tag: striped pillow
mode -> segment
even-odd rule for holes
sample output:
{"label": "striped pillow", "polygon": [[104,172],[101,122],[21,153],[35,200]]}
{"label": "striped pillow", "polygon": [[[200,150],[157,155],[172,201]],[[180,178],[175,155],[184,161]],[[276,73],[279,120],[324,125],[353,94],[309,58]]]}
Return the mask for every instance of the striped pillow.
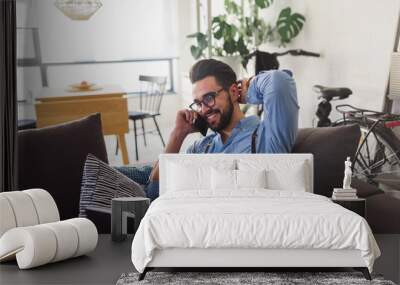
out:
{"label": "striped pillow", "polygon": [[127,177],[115,169],[111,167],[91,154],[88,154],[84,167],[82,181],[80,201],[80,208],[79,217],[87,217],[86,209],[91,206],[107,208],[111,208],[111,199],[118,197],[124,197],[135,196],[144,197],[146,196],[142,186]]}

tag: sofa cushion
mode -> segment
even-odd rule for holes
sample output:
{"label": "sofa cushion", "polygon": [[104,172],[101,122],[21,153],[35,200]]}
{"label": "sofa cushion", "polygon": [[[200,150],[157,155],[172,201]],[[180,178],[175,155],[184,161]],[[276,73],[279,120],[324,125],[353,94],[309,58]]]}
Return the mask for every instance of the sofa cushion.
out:
{"label": "sofa cushion", "polygon": [[111,208],[111,202],[113,198],[122,197],[138,196],[142,197],[146,196],[142,186],[127,177],[115,169],[88,153],[83,172],[81,193],[80,202],[80,208],[79,217],[87,217],[86,210],[89,207]]}
{"label": "sofa cushion", "polygon": [[368,197],[366,201],[366,218],[372,230],[376,234],[400,234],[400,200],[390,196],[386,194],[379,194]]}
{"label": "sofa cushion", "polygon": [[314,128],[300,129],[292,152],[297,153],[312,153],[314,156],[314,193],[330,197],[334,187],[342,187],[344,172],[344,162],[348,156],[353,158],[357,148],[360,136],[360,130],[358,125],[349,125],[349,126]]}
{"label": "sofa cushion", "polygon": [[31,188],[42,188],[47,190],[53,197],[59,209],[61,219],[67,219],[77,217],[79,212],[79,204],[82,173],[87,154],[91,153],[103,161],[107,162],[107,154],[101,124],[100,114],[94,114],[84,118],[70,122],[38,129],[23,130],[18,132],[18,186],[20,190]]}

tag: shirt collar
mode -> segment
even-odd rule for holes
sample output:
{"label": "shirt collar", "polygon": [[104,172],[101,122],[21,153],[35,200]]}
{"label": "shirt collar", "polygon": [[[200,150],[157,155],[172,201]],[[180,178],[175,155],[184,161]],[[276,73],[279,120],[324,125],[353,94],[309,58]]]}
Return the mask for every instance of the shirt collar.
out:
{"label": "shirt collar", "polygon": [[[233,129],[231,135],[227,141],[228,143],[239,131],[248,130],[252,130],[258,125],[259,121],[258,117],[254,115],[246,117],[245,117],[241,119]],[[221,135],[217,132],[214,132],[216,136],[217,140],[221,145],[222,143]]]}

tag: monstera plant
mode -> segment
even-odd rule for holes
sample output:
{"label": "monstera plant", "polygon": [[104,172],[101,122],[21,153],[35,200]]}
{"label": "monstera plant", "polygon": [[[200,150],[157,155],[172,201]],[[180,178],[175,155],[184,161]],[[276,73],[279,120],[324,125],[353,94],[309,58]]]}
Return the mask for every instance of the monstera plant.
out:
{"label": "monstera plant", "polygon": [[[249,58],[250,53],[256,49],[262,44],[268,42],[278,42],[279,45],[283,46],[289,43],[299,34],[303,27],[306,18],[301,14],[293,12],[289,6],[280,11],[277,21],[274,23],[267,23],[260,15],[263,9],[269,8],[273,4],[273,0],[242,0],[240,5],[234,0],[225,0],[224,3],[226,14],[216,16],[212,18],[211,33],[212,41],[211,51],[214,56],[231,56],[240,55],[242,64],[246,68]],[[206,33],[198,32],[187,36],[195,39],[196,43],[191,46],[191,54],[196,60],[205,56],[205,52],[209,46],[208,37]]]}

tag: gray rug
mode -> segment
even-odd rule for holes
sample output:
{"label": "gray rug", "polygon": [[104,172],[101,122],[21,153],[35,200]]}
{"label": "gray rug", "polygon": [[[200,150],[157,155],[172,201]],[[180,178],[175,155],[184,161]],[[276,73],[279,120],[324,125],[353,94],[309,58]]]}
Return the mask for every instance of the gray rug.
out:
{"label": "gray rug", "polygon": [[231,285],[235,284],[239,285],[252,284],[284,285],[301,284],[325,284],[329,285],[364,284],[395,285],[392,281],[384,280],[382,276],[376,275],[372,275],[373,281],[366,280],[361,273],[357,272],[148,272],[144,280],[138,282],[138,273],[134,273],[122,274],[116,285],[151,284],[155,284],[159,285],[168,284],[177,285],[196,284]]}

